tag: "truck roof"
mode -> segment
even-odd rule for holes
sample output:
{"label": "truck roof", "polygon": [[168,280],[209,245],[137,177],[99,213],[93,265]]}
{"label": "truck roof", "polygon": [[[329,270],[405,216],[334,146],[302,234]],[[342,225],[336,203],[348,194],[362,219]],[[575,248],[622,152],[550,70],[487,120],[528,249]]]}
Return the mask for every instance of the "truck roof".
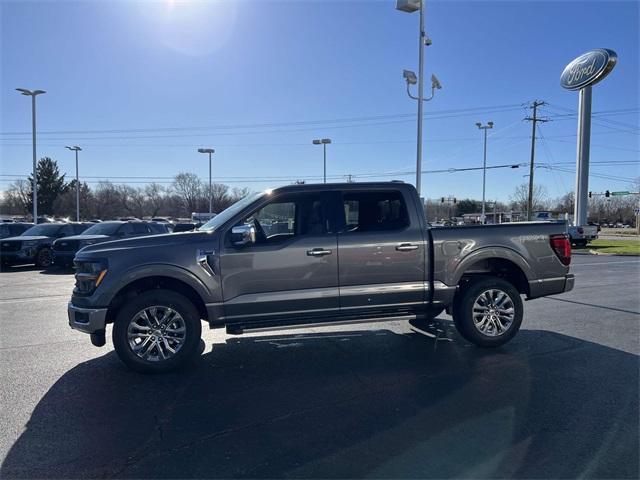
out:
{"label": "truck roof", "polygon": [[280,193],[290,191],[294,191],[307,190],[311,191],[320,190],[350,190],[373,189],[387,189],[391,187],[396,188],[413,188],[412,185],[401,181],[393,180],[395,181],[379,182],[359,182],[325,183],[303,184],[295,184],[282,186],[269,189],[270,191]]}

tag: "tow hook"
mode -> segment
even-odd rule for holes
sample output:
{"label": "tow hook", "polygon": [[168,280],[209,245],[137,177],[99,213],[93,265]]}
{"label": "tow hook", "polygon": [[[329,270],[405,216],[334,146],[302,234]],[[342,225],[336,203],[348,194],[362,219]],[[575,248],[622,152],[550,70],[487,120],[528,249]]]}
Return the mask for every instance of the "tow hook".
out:
{"label": "tow hook", "polygon": [[91,343],[95,346],[97,347],[101,347],[105,345],[106,341],[105,335],[105,331],[106,330],[102,329],[94,332],[90,334]]}

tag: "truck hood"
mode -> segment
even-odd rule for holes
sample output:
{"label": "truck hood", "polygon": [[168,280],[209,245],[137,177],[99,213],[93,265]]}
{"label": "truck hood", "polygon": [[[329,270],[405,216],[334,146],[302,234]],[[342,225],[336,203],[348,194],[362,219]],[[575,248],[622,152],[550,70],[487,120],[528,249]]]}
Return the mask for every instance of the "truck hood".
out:
{"label": "truck hood", "polygon": [[61,240],[101,240],[103,241],[108,239],[112,237],[105,235],[80,235],[70,236],[62,238]]}
{"label": "truck hood", "polygon": [[105,242],[86,246],[79,251],[79,255],[102,256],[116,255],[121,252],[135,253],[136,250],[156,249],[160,252],[167,252],[167,255],[171,255],[170,248],[176,246],[204,242],[213,244],[214,240],[212,232],[188,232],[173,234],[174,233],[146,236]]}
{"label": "truck hood", "polygon": [[43,236],[17,236],[15,237],[11,237],[3,239],[2,238],[2,242],[11,241],[45,241],[53,239],[51,237]]}

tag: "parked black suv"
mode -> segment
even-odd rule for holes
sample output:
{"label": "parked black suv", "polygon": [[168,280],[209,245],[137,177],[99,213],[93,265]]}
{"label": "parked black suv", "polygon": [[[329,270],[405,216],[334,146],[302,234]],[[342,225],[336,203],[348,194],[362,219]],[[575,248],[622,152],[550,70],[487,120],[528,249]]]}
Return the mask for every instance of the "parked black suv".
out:
{"label": "parked black suv", "polygon": [[62,238],[53,242],[53,264],[60,266],[67,266],[71,265],[78,250],[88,245],[126,238],[148,235],[170,233],[166,225],[152,222],[132,221],[108,221],[95,224],[93,224],[80,235]]}
{"label": "parked black suv", "polygon": [[18,223],[8,222],[0,224],[0,239],[4,239],[21,235],[28,229],[34,225],[31,223]]}
{"label": "parked black suv", "polygon": [[173,226],[172,233],[177,233],[197,230],[203,224],[199,223],[178,223]]}
{"label": "parked black suv", "polygon": [[19,264],[34,264],[39,267],[46,268],[50,266],[53,258],[52,251],[52,245],[55,240],[80,234],[90,226],[90,224],[84,223],[46,223],[33,226],[25,231],[21,235],[3,239],[0,243],[0,260],[3,266]]}

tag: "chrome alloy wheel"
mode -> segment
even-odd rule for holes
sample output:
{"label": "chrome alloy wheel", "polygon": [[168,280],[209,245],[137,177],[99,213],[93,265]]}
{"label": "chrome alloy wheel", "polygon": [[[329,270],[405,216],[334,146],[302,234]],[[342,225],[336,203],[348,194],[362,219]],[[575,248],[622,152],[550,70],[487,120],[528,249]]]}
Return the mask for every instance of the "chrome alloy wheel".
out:
{"label": "chrome alloy wheel", "polygon": [[476,299],[473,305],[473,322],[478,331],[487,336],[493,337],[497,337],[502,335],[508,331],[515,318],[515,311],[514,304],[510,296],[502,290],[496,289],[490,289],[481,293]]}
{"label": "chrome alloy wheel", "polygon": [[134,315],[127,328],[127,335],[129,346],[136,355],[144,360],[153,362],[162,361],[172,358],[179,351],[186,339],[186,328],[185,321],[179,313],[170,307],[162,306],[149,306]]}

